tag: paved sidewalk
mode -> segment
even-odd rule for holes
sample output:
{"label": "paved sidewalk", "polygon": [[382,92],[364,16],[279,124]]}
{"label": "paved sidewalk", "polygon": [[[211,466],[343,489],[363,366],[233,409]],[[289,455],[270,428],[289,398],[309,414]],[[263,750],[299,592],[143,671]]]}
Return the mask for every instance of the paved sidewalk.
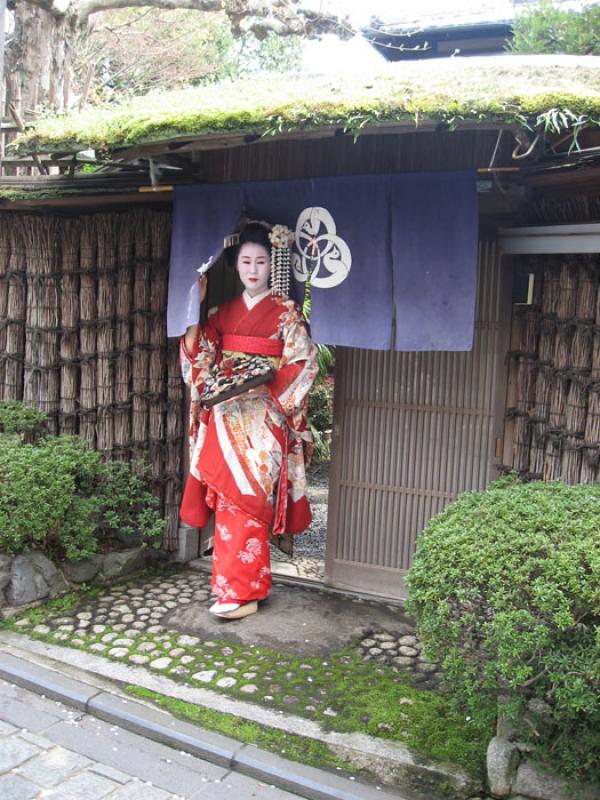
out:
{"label": "paved sidewalk", "polygon": [[0,799],[5,800],[29,800],[35,798],[63,800],[166,800],[171,797],[192,800],[220,800],[234,796],[240,800],[259,798],[263,800],[296,800],[300,795],[293,794],[145,738],[17,686],[2,680],[0,684]]}
{"label": "paved sidewalk", "polygon": [[103,797],[157,799],[172,797],[193,800],[222,800],[234,790],[241,800],[258,797],[268,800],[293,800],[301,797],[314,800],[408,800],[408,796],[385,787],[374,787],[355,780],[354,776],[342,775],[289,761],[280,756],[182,721],[163,711],[125,696],[118,689],[107,691],[107,687],[68,676],[61,671],[0,651],[0,799],[5,800],[28,800],[35,797],[90,800]]}

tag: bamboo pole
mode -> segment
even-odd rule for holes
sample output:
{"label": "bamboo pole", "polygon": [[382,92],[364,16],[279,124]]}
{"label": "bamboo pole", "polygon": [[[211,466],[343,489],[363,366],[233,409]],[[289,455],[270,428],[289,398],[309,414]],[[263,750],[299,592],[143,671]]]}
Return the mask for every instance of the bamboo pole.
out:
{"label": "bamboo pole", "polygon": [[150,323],[148,313],[150,309],[150,288],[151,268],[150,259],[151,237],[151,219],[148,212],[138,210],[132,214],[132,223],[134,227],[135,256],[133,302],[134,306],[133,319],[132,386],[132,454],[136,459],[145,456],[148,440],[148,391]]}
{"label": "bamboo pole", "polygon": [[6,219],[6,215],[0,216],[0,400],[4,399],[5,389],[6,367],[6,348],[8,317],[8,297],[9,281],[8,274],[10,258],[10,249],[9,220]]}
{"label": "bamboo pole", "polygon": [[92,447],[96,445],[96,328],[97,320],[96,281],[97,241],[95,216],[82,217],[80,248],[80,353],[81,363],[80,386],[80,421],[79,425],[80,435],[88,441]]}
{"label": "bamboo pole", "polygon": [[133,291],[133,264],[134,231],[130,214],[121,214],[118,219],[118,249],[117,253],[118,267],[116,278],[116,312],[115,343],[116,357],[114,371],[114,399],[115,405],[114,428],[115,456],[123,460],[128,460],[130,455],[131,437],[131,358],[130,353],[131,337],[130,333]]}
{"label": "bamboo pole", "polygon": [[149,458],[155,480],[154,493],[159,497],[161,510],[164,511],[165,493],[164,473],[165,469],[166,384],[167,374],[166,351],[166,319],[168,263],[170,236],[170,220],[166,214],[154,213],[151,227],[152,237],[152,246],[151,297],[150,301],[151,319],[149,368]]}
{"label": "bamboo pole", "polygon": [[185,407],[184,402],[184,386],[181,375],[181,369],[179,359],[179,341],[175,339],[169,339],[167,353],[167,400],[166,433],[167,445],[165,477],[166,481],[165,498],[165,513],[167,520],[167,529],[163,546],[168,550],[176,550],[178,545],[179,510],[182,494],[183,460],[183,449],[186,444],[183,431],[187,429],[187,422],[184,418]]}
{"label": "bamboo pole", "polygon": [[97,239],[97,314],[98,318],[97,337],[96,385],[97,397],[97,448],[104,453],[111,453],[114,443],[113,409],[114,391],[113,359],[114,341],[115,270],[116,260],[116,223],[114,215],[106,214],[98,214],[95,219]]}
{"label": "bamboo pole", "polygon": [[60,308],[61,318],[60,353],[61,365],[59,429],[61,433],[72,435],[78,432],[78,418],[77,411],[79,368],[79,255],[81,228],[79,219],[62,219],[60,223],[58,234],[61,242],[61,274]]}
{"label": "bamboo pole", "polygon": [[25,250],[23,223],[22,218],[18,217],[10,227],[10,252],[8,268],[9,277],[8,282],[6,343],[5,384],[4,398],[10,400],[21,400],[23,396],[23,369],[25,338],[26,301],[27,297]]}

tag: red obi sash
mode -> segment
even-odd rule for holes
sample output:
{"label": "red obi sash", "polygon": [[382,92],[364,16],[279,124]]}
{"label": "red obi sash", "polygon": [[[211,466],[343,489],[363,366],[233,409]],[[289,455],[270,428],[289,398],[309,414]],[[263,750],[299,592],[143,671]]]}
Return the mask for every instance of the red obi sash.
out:
{"label": "red obi sash", "polygon": [[277,339],[270,339],[265,337],[243,336],[228,334],[222,335],[222,349],[225,351],[268,356],[281,357],[283,352],[283,343]]}

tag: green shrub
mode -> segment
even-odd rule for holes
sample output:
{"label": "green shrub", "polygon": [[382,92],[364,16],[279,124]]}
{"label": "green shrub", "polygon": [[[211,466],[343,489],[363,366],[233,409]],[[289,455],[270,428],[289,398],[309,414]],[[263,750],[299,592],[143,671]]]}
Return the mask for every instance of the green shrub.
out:
{"label": "green shrub", "polygon": [[465,494],[434,518],[418,541],[417,552],[408,576],[410,610],[417,617],[417,628],[429,656],[442,664],[447,684],[466,708],[474,709],[488,696],[502,697],[505,710],[524,727],[520,734],[528,739],[540,758],[564,775],[576,778],[600,778],[600,496],[600,484],[571,486],[560,483],[517,483],[513,477],[502,479],[483,492]]}
{"label": "green shrub", "polygon": [[314,445],[314,461],[319,462],[329,461],[331,455],[330,444],[333,408],[333,379],[326,377],[317,379],[309,394],[308,401],[308,419]]}
{"label": "green shrub", "polygon": [[596,4],[578,11],[559,7],[552,2],[545,1],[536,7],[528,9],[517,17],[513,25],[513,38],[506,48],[516,54],[540,54],[551,53],[593,55],[600,54],[600,6]]}
{"label": "green shrub", "polygon": [[47,415],[43,412],[18,401],[5,400],[0,402],[0,433],[19,434],[24,441],[31,442],[35,441],[46,432]]}
{"label": "green shrub", "polygon": [[162,535],[165,523],[157,514],[158,501],[147,490],[148,473],[147,468],[103,461],[99,453],[90,449],[81,438],[63,436],[49,437],[36,444],[23,444],[18,437],[2,434],[0,438],[0,551],[11,555],[38,549],[54,559],[78,560],[92,555],[117,532],[137,536],[138,540],[155,540]]}

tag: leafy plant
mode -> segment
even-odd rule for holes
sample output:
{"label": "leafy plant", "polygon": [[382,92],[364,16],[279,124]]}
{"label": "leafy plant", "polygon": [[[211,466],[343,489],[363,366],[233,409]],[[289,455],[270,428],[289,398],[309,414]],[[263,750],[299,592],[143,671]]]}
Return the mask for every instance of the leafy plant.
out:
{"label": "leafy plant", "polygon": [[530,9],[517,17],[513,25],[513,40],[506,46],[511,52],[519,54],[534,54],[555,53],[593,55],[600,54],[600,5],[596,4],[580,11],[561,9],[552,2],[543,2],[538,7]]}
{"label": "leafy plant", "polygon": [[572,777],[597,777],[600,769],[600,551],[600,484],[568,486],[559,482],[520,484],[511,476],[478,493],[466,493],[434,518],[418,541],[417,552],[408,576],[410,609],[417,617],[417,629],[429,656],[442,664],[448,685],[467,708],[476,709],[483,696],[502,697],[506,712],[523,725],[521,735],[530,741],[540,757],[563,774]]}
{"label": "leafy plant", "polygon": [[44,434],[46,429],[47,415],[40,410],[17,401],[5,400],[0,402],[0,432],[14,434],[18,434],[25,441],[31,442],[35,441]]}
{"label": "leafy plant", "polygon": [[51,436],[30,444],[14,434],[25,430],[33,431],[41,418],[21,403],[11,407],[6,426],[11,432],[0,434],[0,552],[13,554],[39,549],[54,558],[76,560],[92,556],[103,542],[111,543],[114,538],[132,542],[159,542],[165,527],[165,521],[159,515],[157,499],[149,491],[150,469],[141,463],[104,462],[98,452],[91,450],[85,441],[77,437]]}

